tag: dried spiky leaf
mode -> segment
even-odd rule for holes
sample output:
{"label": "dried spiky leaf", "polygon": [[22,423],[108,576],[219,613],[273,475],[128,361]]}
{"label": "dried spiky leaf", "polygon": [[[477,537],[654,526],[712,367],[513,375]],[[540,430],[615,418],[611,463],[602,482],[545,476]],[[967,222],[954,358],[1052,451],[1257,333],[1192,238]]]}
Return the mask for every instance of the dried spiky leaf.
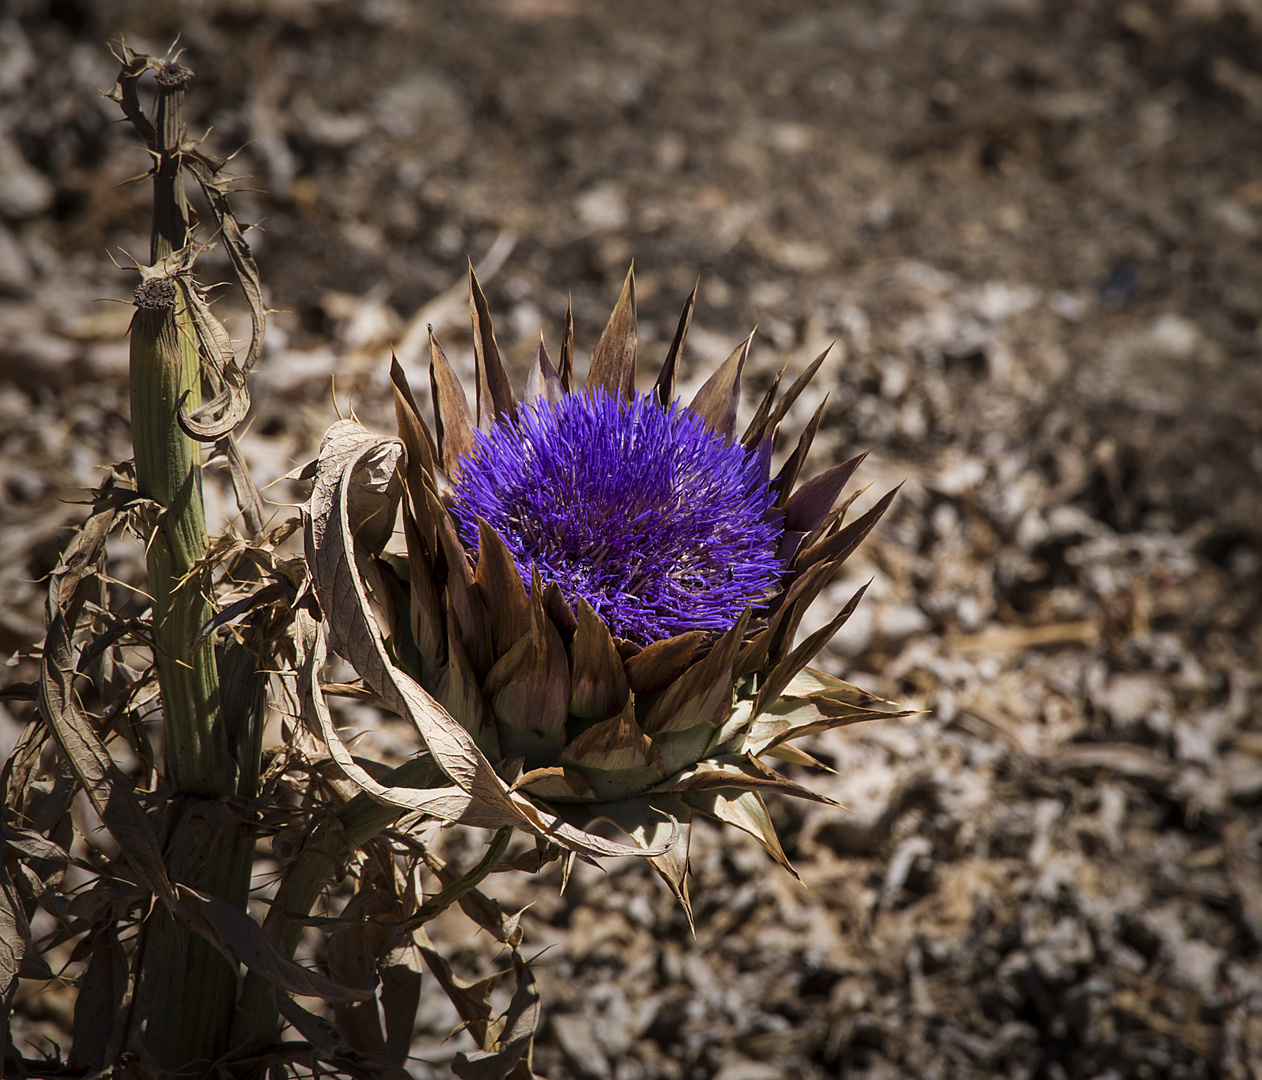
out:
{"label": "dried spiky leaf", "polygon": [[531,623],[530,601],[513,558],[502,538],[483,520],[479,518],[479,537],[478,560],[474,580],[489,619],[496,658],[502,657],[529,631]]}
{"label": "dried spiky leaf", "polygon": [[841,492],[869,452],[866,451],[825,471],[804,484],[790,496],[785,507],[785,529],[792,532],[809,533],[816,529],[832,509]]}
{"label": "dried spiky leaf", "polygon": [[834,342],[822,351],[798,377],[776,404],[769,417],[766,425],[768,429],[773,429],[779,425],[791,407],[813,379],[834,345]]}
{"label": "dried spiky leaf", "polygon": [[669,407],[675,398],[675,386],[678,366],[695,306],[699,282],[699,278],[683,307],[675,334],[654,387],[654,393],[659,404],[664,408]]}
{"label": "dried spiky leaf", "polygon": [[407,486],[414,503],[423,485],[432,487],[435,483],[435,469],[438,458],[437,448],[416,402],[405,372],[392,353],[390,375],[395,404],[396,423],[407,454]]}
{"label": "dried spiky leaf", "polygon": [[603,801],[620,798],[627,793],[646,790],[663,780],[665,774],[662,756],[655,743],[636,722],[634,707],[629,701],[621,713],[597,723],[585,730],[566,746],[561,757],[563,763],[573,767],[589,782],[595,799]]}
{"label": "dried spiky leaf", "polygon": [[690,631],[683,634],[651,643],[626,661],[624,668],[629,686],[634,693],[648,695],[662,690],[681,676],[690,666],[694,655],[707,636],[701,631]]}
{"label": "dried spiky leaf", "polygon": [[645,730],[651,734],[685,729],[695,725],[712,723],[717,709],[730,707],[731,686],[731,667],[741,643],[752,612],[748,608],[734,627],[722,636],[703,660],[691,666],[665,689],[648,710],[644,723]]}
{"label": "dried spiky leaf", "polygon": [[541,334],[538,350],[527,374],[525,397],[526,401],[545,401],[551,404],[558,404],[563,398],[565,393],[559,375],[553,365]]}
{"label": "dried spiky leaf", "polygon": [[615,716],[622,711],[628,700],[629,690],[627,676],[608,629],[585,600],[579,598],[577,605],[577,623],[571,648],[571,687],[570,714],[583,719],[604,716]]}
{"label": "dried spiky leaf", "polygon": [[833,535],[800,552],[794,562],[794,569],[799,572],[825,560],[835,563],[848,557],[868,534],[888,509],[901,486],[901,484],[882,497],[872,509]]}
{"label": "dried spiky leaf", "polygon": [[865,583],[853,595],[847,603],[830,622],[809,636],[783,659],[773,666],[759,689],[752,715],[757,716],[779,698],[789,683],[836,633],[852,615],[867,589],[869,583]]}
{"label": "dried spiky leaf", "polygon": [[558,365],[558,375],[563,390],[566,394],[573,392],[574,324],[572,310],[572,300],[567,305]]}
{"label": "dried spiky leaf", "polygon": [[528,629],[487,674],[484,686],[500,728],[504,750],[509,753],[521,753],[530,761],[540,752],[539,741],[558,750],[562,744],[570,694],[569,667],[563,644],[553,624],[543,610],[541,593],[536,578],[528,604]]}
{"label": "dried spiky leaf", "polygon": [[601,388],[611,395],[620,395],[629,399],[635,392],[637,331],[634,271],[633,265],[627,273],[621,293],[593,355],[586,385],[589,390]]}
{"label": "dried spiky leaf", "polygon": [[[811,419],[801,433],[793,453],[786,459],[772,484],[773,489],[777,492],[777,508],[783,509],[791,496],[798,476],[820,424],[827,399],[825,398],[817,408]],[[782,552],[780,558],[787,557]]]}
{"label": "dried spiky leaf", "polygon": [[[673,795],[657,796],[652,799],[636,798],[604,804],[599,809],[599,816],[614,824],[647,850],[660,843],[660,836],[673,817],[688,823],[688,808],[682,800]],[[674,894],[684,910],[691,928],[694,922],[687,884],[688,860],[690,825],[686,825],[685,838],[662,855],[649,857],[650,862]]]}
{"label": "dried spiky leaf", "polygon": [[488,431],[492,423],[501,417],[514,418],[516,414],[516,403],[512,388],[500,358],[487,301],[470,262],[469,269],[470,313],[473,326],[474,348],[477,373],[477,401],[478,427]]}
{"label": "dried spiky leaf", "polygon": [[776,400],[777,394],[787,367],[787,360],[777,372],[760,402],[754,415],[741,438],[741,442],[748,450],[761,444],[775,428],[769,422]]}
{"label": "dried spiky leaf", "polygon": [[412,642],[421,660],[420,676],[427,683],[446,662],[446,634],[442,602],[432,572],[432,557],[412,517],[408,514],[404,519],[404,531],[408,554],[408,582],[410,591],[409,626]]}
{"label": "dried spiky leaf", "polygon": [[728,439],[733,437],[740,398],[740,380],[753,338],[752,331],[750,336],[734,350],[725,362],[707,381],[697,393],[689,407],[703,418],[709,428]]}
{"label": "dried spiky leaf", "polygon": [[459,462],[472,448],[474,424],[463,388],[440,344],[434,336],[431,328],[429,337],[430,349],[430,378],[439,452],[443,468],[450,479],[458,476]]}
{"label": "dried spiky leaf", "polygon": [[440,672],[433,686],[434,697],[457,722],[472,734],[479,748],[493,760],[498,760],[501,752],[497,733],[478,678],[461,641],[458,627],[453,620],[448,626],[447,662]]}
{"label": "dried spiky leaf", "polygon": [[716,820],[733,826],[751,835],[782,866],[796,878],[798,877],[783,850],[761,795],[755,791],[732,788],[717,788],[708,790],[688,792],[682,799],[687,805]]}

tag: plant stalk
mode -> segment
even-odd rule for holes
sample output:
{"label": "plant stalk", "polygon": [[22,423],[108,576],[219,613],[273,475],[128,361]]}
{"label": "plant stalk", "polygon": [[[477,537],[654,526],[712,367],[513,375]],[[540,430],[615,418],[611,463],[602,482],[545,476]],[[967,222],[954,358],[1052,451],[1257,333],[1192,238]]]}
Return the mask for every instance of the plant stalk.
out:
{"label": "plant stalk", "polygon": [[[176,795],[168,809],[168,870],[172,878],[243,908],[246,904],[253,850],[253,838],[237,829],[217,827],[207,801],[237,794],[238,770],[222,718],[220,684],[213,639],[193,645],[214,611],[205,591],[201,564],[208,545],[201,486],[200,447],[178,424],[179,407],[195,409],[201,401],[200,357],[195,330],[186,300],[185,268],[169,273],[159,265],[186,247],[189,238],[188,209],[181,172],[182,98],[192,71],[174,62],[158,66],[154,150],[156,158],[150,267],[137,291],[131,346],[131,409],[138,493],[155,504],[156,517],[147,548],[148,585],[153,598],[155,659],[161,693],[168,780]],[[164,1077],[202,1075],[225,1049],[236,997],[237,967],[206,941],[183,930],[164,913],[155,913],[144,963],[145,1022],[144,1047]]]}

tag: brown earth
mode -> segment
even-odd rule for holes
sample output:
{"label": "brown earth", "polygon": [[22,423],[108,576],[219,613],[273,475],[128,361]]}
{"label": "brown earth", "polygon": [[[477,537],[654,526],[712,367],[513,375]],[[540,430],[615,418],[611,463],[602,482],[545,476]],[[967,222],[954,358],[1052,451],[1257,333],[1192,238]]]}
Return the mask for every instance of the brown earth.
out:
{"label": "brown earth", "polygon": [[[851,809],[780,807],[778,820],[804,889],[735,833],[699,829],[694,845],[696,940],[666,891],[640,862],[580,869],[562,896],[556,874],[502,880],[504,902],[530,903],[526,947],[552,947],[538,963],[545,1005],[535,1070],[548,1078],[1031,1077],[1045,1080],[1262,1076],[1262,716],[1262,371],[1262,8],[1256,0],[1005,0],[602,4],[591,0],[479,0],[456,2],[11,0],[0,22],[0,645],[7,656],[43,637],[41,585],[103,464],[128,456],[125,326],[133,277],[111,265],[147,251],[147,188],[122,184],[148,165],[103,89],[118,73],[106,39],[162,54],[177,33],[192,69],[191,128],[252,179],[241,197],[274,309],[246,450],[262,485],[310,456],[333,413],[329,381],[365,422],[389,431],[388,344],[424,386],[415,329],[432,320],[457,363],[472,363],[460,297],[432,304],[495,246],[487,287],[505,354],[524,365],[541,329],[555,342],[571,294],[581,347],[591,348],[634,257],[643,357],[663,354],[684,295],[702,277],[685,374],[695,379],[757,323],[751,393],[787,358],[792,372],[836,342],[796,425],[829,393],[815,466],[876,444],[860,476],[876,488],[908,480],[893,512],[821,604],[821,619],[870,576],[868,599],[819,664],[925,712],[917,718],[820,737],[813,751],[838,771],[809,781]],[[24,995],[14,1037],[44,1048],[66,1022],[67,994],[46,989]],[[452,1016],[434,991],[422,1011],[414,1075],[443,1075]],[[471,968],[490,959],[486,940],[461,941],[459,924],[445,942]],[[26,714],[0,710],[3,753]],[[204,281],[228,276],[221,253],[203,256]],[[246,327],[230,296],[219,307],[239,335]],[[447,837],[453,859],[482,841]]]}

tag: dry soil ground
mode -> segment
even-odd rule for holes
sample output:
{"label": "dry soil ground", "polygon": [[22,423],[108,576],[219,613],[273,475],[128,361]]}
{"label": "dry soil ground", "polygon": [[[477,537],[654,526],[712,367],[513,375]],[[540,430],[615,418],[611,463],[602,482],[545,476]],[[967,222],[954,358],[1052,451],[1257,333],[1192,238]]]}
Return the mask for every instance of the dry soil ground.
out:
{"label": "dry soil ground", "polygon": [[[162,54],[177,33],[197,76],[188,98],[194,128],[253,179],[242,199],[274,309],[246,450],[263,484],[310,456],[332,414],[330,379],[366,422],[391,428],[385,360],[391,342],[424,386],[416,328],[433,320],[451,355],[472,362],[461,301],[430,303],[461,280],[467,255],[502,263],[486,283],[505,353],[523,365],[542,329],[554,341],[572,294],[580,347],[592,348],[630,260],[636,260],[642,356],[664,351],[681,301],[701,275],[686,375],[696,378],[757,323],[751,391],[788,357],[798,366],[837,341],[798,423],[829,393],[815,466],[875,444],[861,477],[877,486],[908,480],[894,511],[820,606],[833,606],[870,575],[869,599],[820,664],[924,711],[918,718],[821,737],[813,751],[838,771],[813,781],[852,811],[783,808],[779,820],[805,889],[735,834],[708,829],[694,840],[696,941],[663,887],[637,862],[580,872],[561,897],[556,874],[502,882],[505,901],[532,902],[526,942],[540,948],[545,1011],[535,1069],[549,1078],[1033,1078],[1262,1077],[1262,609],[1262,8],[1256,0],[913,0],[672,2],[316,0],[8,0],[0,19],[0,645],[6,656],[42,637],[41,585],[103,464],[128,456],[125,328],[132,277],[110,263],[146,251],[146,188],[121,184],[148,166],[102,89],[117,75],[108,38]],[[66,1020],[64,994],[24,998],[22,1037],[54,1034]],[[451,1016],[429,998],[417,1054],[442,1063]],[[4,751],[25,714],[4,714]],[[482,943],[447,943],[477,964]]]}

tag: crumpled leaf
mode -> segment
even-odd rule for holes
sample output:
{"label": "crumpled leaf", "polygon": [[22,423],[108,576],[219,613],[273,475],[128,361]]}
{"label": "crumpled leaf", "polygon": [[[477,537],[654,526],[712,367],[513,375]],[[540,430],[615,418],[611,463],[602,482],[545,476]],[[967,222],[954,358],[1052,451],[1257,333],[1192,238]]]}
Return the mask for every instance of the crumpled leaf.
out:
{"label": "crumpled leaf", "polygon": [[372,997],[374,988],[362,989],[342,985],[294,961],[280,952],[263,930],[248,913],[223,900],[203,894],[184,885],[176,884],[179,900],[177,912],[184,924],[207,939],[225,954],[266,978],[290,994],[320,998],[329,1002],[364,1000]]}
{"label": "crumpled leaf", "polygon": [[231,341],[224,327],[212,313],[200,289],[185,274],[177,278],[185,305],[191,317],[204,370],[217,391],[212,398],[190,412],[182,402],[176,416],[180,426],[190,437],[212,443],[229,434],[248,415],[250,400],[244,372],[237,364]]}
{"label": "crumpled leaf", "polygon": [[119,1023],[129,982],[128,959],[112,922],[93,928],[91,933],[92,947],[91,957],[79,984],[74,1010],[72,1060],[94,1070],[100,1070],[117,1058],[124,1029]]}
{"label": "crumpled leaf", "polygon": [[33,949],[31,929],[21,902],[3,859],[0,859],[0,1013],[6,1021],[13,994],[16,990],[18,977],[27,956]]}
{"label": "crumpled leaf", "polygon": [[[493,1049],[458,1054],[452,1066],[454,1074],[464,1080],[505,1080],[511,1075],[522,1075],[514,1072],[530,1051],[540,1012],[540,999],[535,981],[529,967],[515,953],[514,960],[518,983],[502,1024],[502,1031]],[[527,1075],[533,1076],[527,1063]]]}

